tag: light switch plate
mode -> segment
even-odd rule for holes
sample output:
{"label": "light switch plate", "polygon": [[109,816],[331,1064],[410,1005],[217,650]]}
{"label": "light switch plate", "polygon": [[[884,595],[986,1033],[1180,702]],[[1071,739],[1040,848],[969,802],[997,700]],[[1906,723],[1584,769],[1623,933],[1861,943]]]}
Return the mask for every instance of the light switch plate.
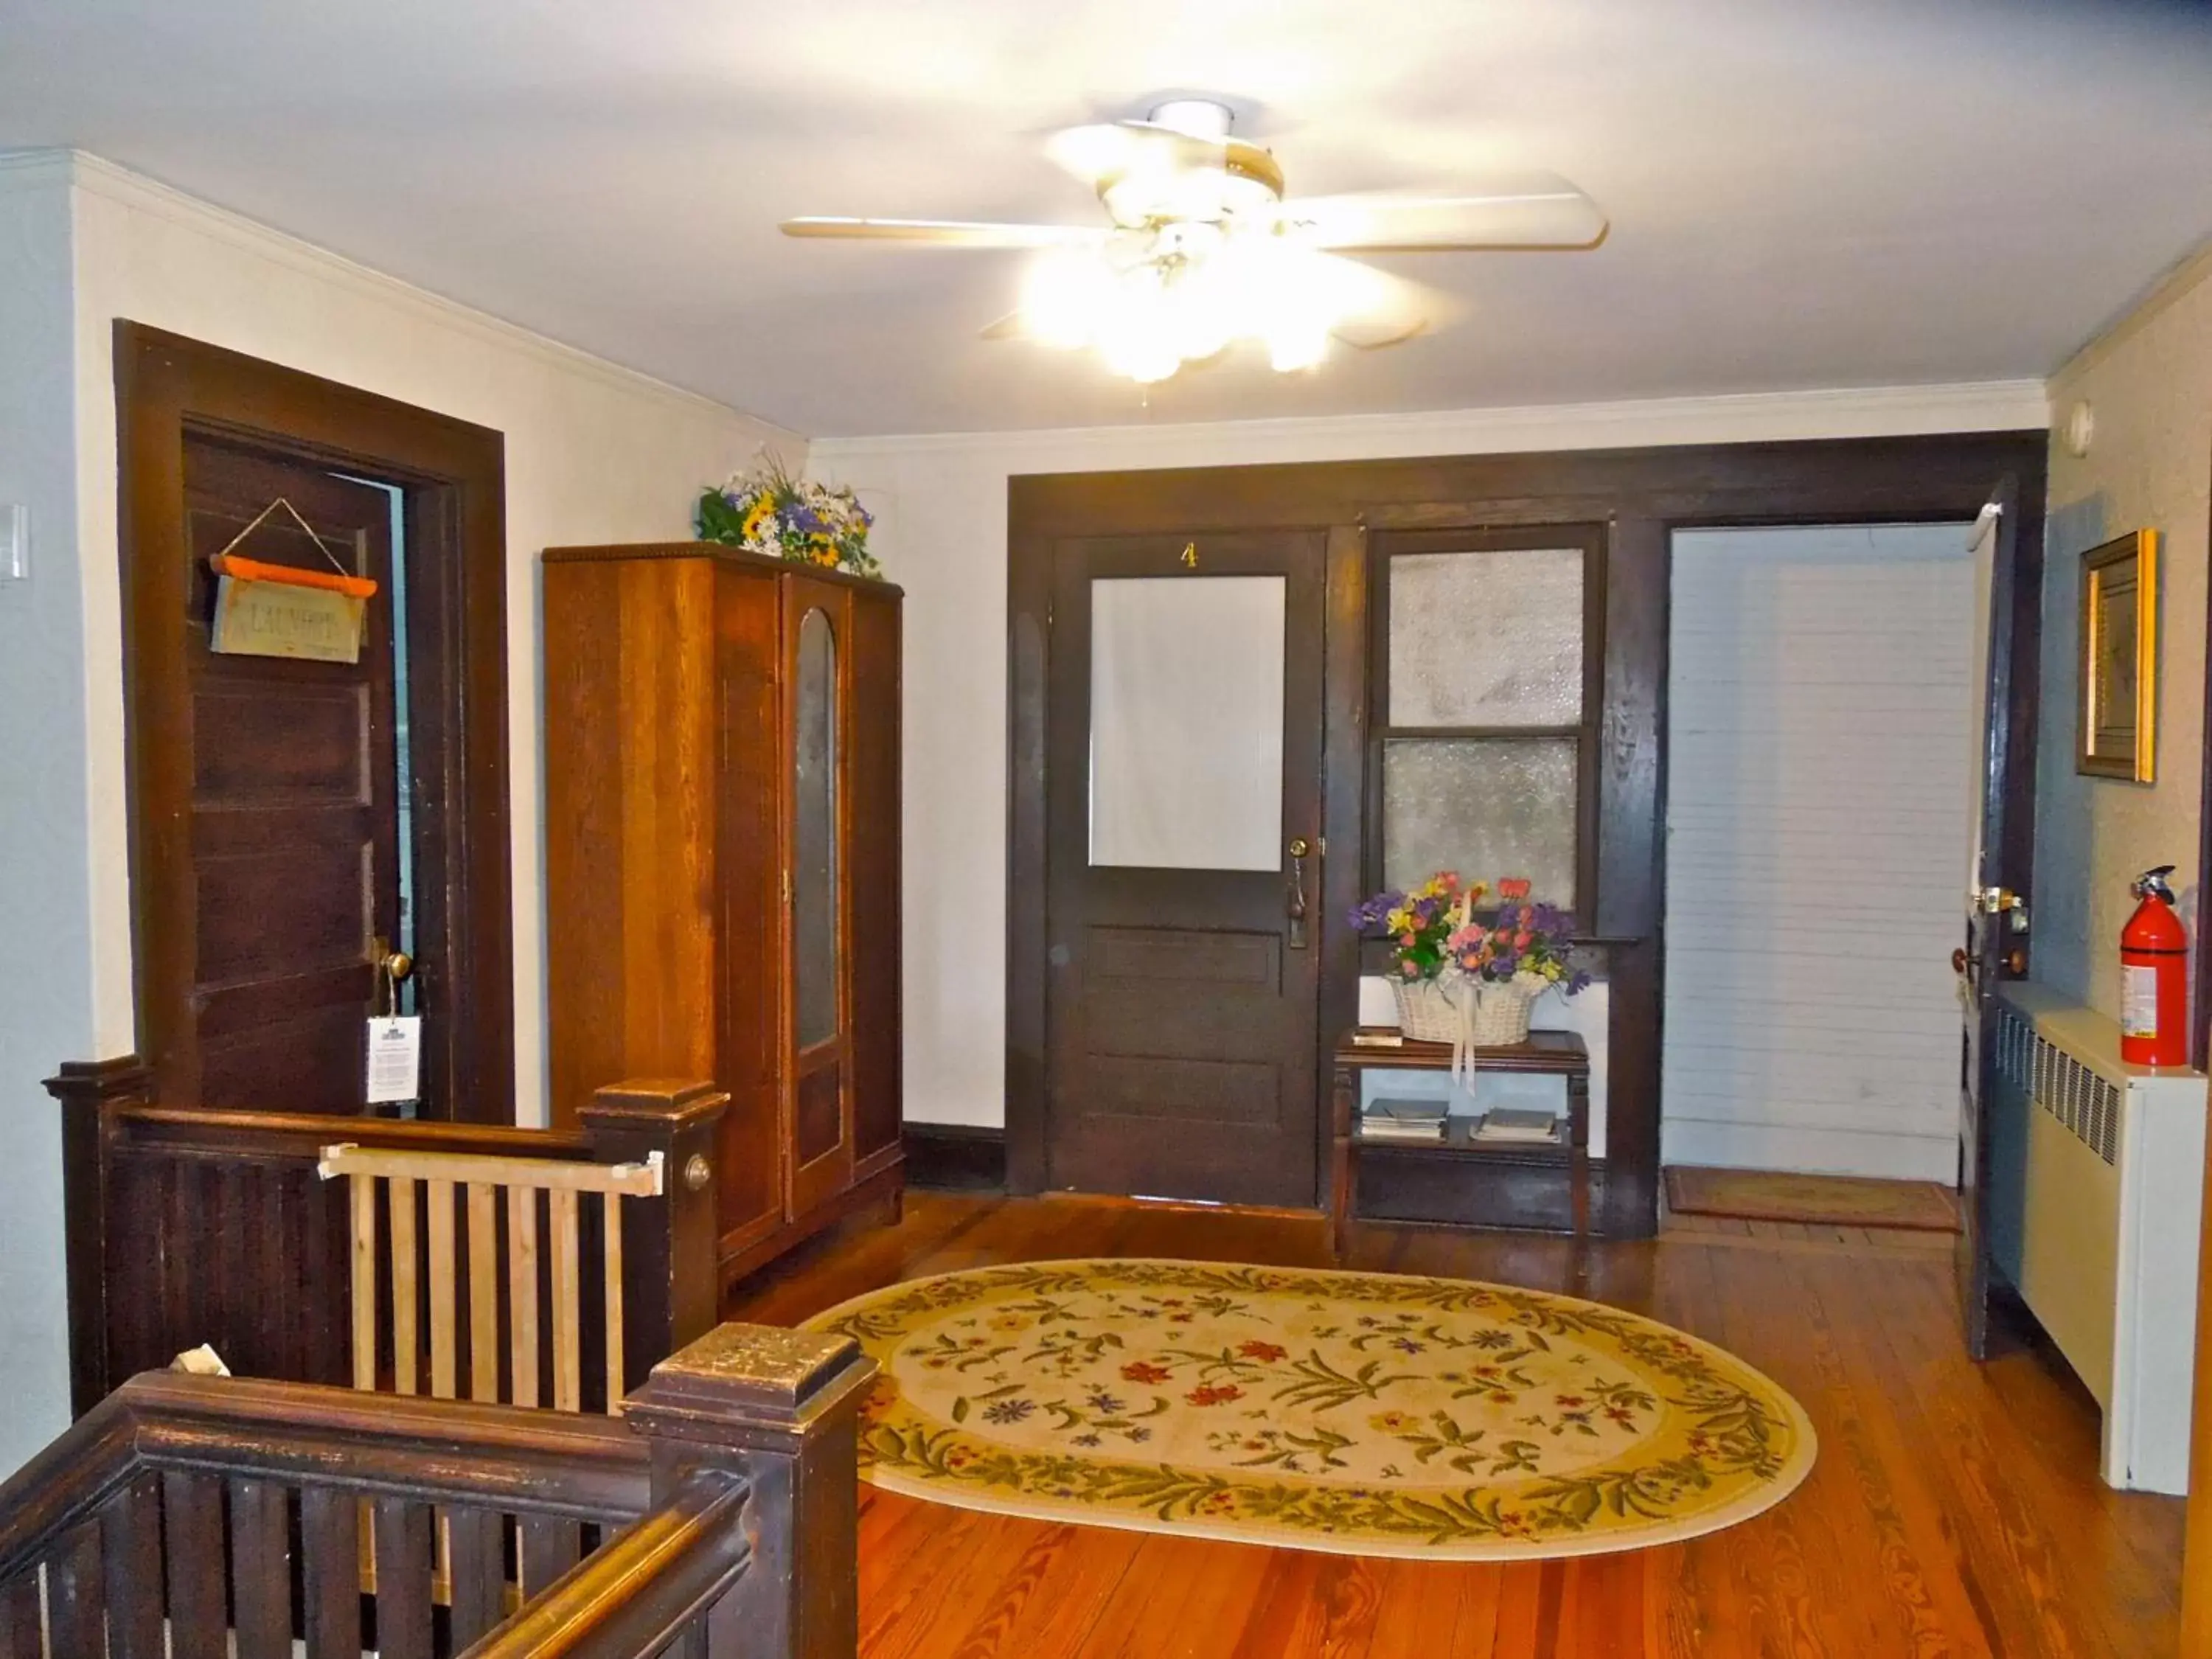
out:
{"label": "light switch plate", "polygon": [[29,574],[29,532],[27,508],[21,504],[0,505],[0,582],[17,582],[27,580]]}

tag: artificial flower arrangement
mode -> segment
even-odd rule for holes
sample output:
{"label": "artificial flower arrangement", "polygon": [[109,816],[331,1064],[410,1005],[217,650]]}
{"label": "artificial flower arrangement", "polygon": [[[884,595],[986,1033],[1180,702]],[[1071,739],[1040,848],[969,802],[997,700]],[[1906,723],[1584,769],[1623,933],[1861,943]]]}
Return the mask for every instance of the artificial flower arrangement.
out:
{"label": "artificial flower arrangement", "polygon": [[703,489],[696,507],[698,538],[738,547],[750,552],[873,577],[881,575],[880,567],[866,548],[872,518],[850,489],[794,479],[779,458],[764,450],[760,466],[752,473],[734,476],[725,486]]}
{"label": "artificial flower arrangement", "polygon": [[1568,962],[1571,916],[1553,906],[1531,901],[1528,880],[1512,878],[1498,882],[1496,908],[1482,908],[1492,890],[1486,883],[1463,884],[1455,872],[1442,871],[1415,889],[1380,893],[1352,910],[1349,920],[1363,934],[1381,932],[1390,940],[1402,1024],[1409,1036],[1458,1042],[1507,1042],[1525,1039],[1528,1005],[1544,990],[1557,985],[1571,996],[1590,981]]}

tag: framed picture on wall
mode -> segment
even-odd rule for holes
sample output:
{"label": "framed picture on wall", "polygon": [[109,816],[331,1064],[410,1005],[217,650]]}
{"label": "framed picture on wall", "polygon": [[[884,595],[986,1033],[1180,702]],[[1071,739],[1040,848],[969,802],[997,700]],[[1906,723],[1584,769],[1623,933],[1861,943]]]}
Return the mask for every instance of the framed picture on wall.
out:
{"label": "framed picture on wall", "polygon": [[2154,781],[2157,676],[2156,580],[2157,532],[2148,529],[2134,532],[2087,551],[2081,556],[2077,772],[2145,783]]}

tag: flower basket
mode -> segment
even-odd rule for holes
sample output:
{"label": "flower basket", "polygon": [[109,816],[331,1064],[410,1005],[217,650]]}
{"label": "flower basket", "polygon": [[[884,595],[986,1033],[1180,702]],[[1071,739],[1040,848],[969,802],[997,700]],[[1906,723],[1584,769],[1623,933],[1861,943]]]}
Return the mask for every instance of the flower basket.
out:
{"label": "flower basket", "polygon": [[1454,990],[1460,1024],[1456,1036],[1470,1048],[1510,1047],[1528,1041],[1532,1006],[1541,988],[1527,984],[1518,979],[1500,982],[1464,979]]}
{"label": "flower basket", "polygon": [[1397,1000],[1401,1030],[1408,1040],[1453,1043],[1460,1039],[1462,1030],[1462,1013],[1442,979],[1392,980],[1391,983]]}

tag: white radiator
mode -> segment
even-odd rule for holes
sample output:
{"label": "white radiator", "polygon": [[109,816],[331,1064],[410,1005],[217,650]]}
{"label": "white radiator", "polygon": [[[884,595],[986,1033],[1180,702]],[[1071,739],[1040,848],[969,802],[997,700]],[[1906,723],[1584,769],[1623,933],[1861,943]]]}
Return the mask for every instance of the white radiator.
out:
{"label": "white radiator", "polygon": [[1996,1083],[1986,1116],[1991,1145],[1990,1242],[1995,1261],[2103,1408],[2102,1478],[2114,1488],[2181,1494],[2187,1491],[2199,1223],[2204,1173],[2206,1078],[2195,1072],[2158,1072],[2121,1063],[2118,1024],[2030,982],[2011,982],[2003,988],[1995,1056]]}

